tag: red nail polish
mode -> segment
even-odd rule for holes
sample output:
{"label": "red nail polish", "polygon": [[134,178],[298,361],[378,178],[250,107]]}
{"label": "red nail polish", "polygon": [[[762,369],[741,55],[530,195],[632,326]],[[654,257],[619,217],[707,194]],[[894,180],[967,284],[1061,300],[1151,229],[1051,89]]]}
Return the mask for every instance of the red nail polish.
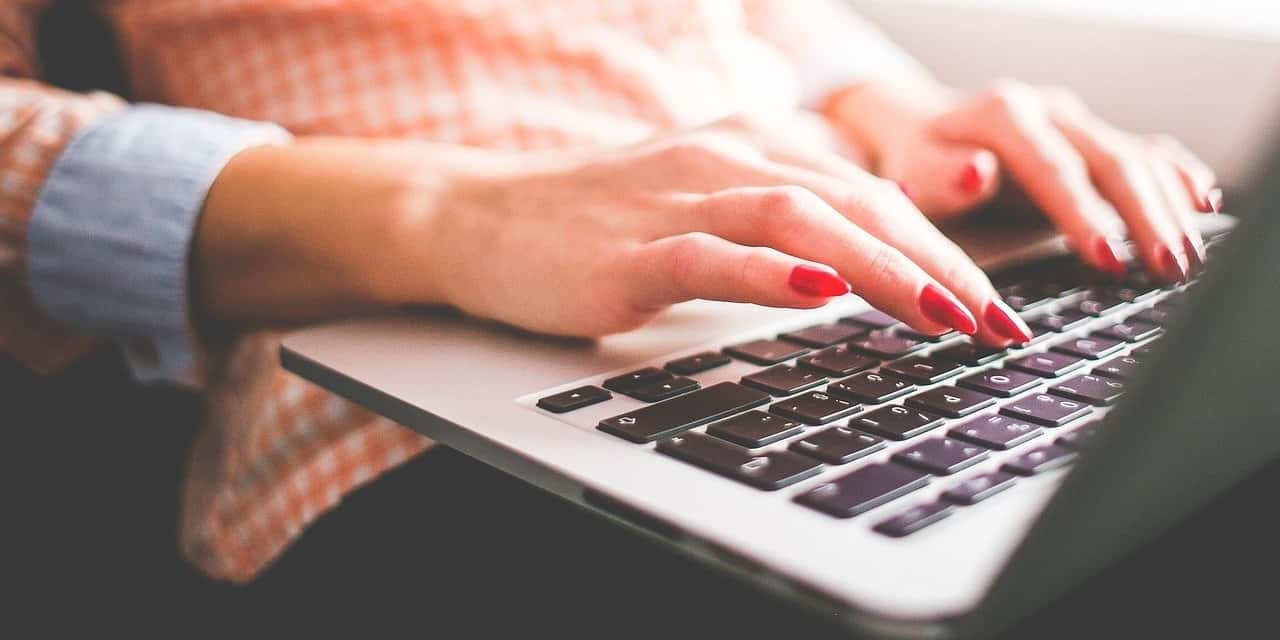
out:
{"label": "red nail polish", "polygon": [[1122,278],[1127,274],[1127,269],[1123,261],[1120,260],[1109,239],[1104,236],[1100,236],[1093,241],[1094,249],[1094,254],[1096,261],[1095,266],[1105,272],[1117,278]]}
{"label": "red nail polish", "polygon": [[1172,282],[1184,282],[1187,278],[1187,267],[1170,246],[1161,244],[1157,250],[1158,259],[1160,263],[1160,268],[1162,272],[1162,277]]}
{"label": "red nail polish", "polygon": [[1025,322],[1004,303],[998,300],[993,300],[986,307],[983,313],[985,324],[998,334],[1019,343],[1028,343],[1035,337]]}
{"label": "red nail polish", "polygon": [[903,182],[898,181],[897,184],[902,192],[906,197],[914,202],[915,198],[914,190],[910,186]]}
{"label": "red nail polish", "polygon": [[929,319],[937,323],[942,324],[962,333],[970,335],[974,334],[977,329],[976,321],[967,309],[963,307],[956,298],[935,284],[930,283],[922,291],[919,297],[919,307],[922,313]]}
{"label": "red nail polish", "polygon": [[794,268],[789,277],[789,284],[792,289],[804,295],[819,297],[832,297],[847,294],[850,290],[849,284],[835,274],[823,269],[806,265],[799,265]]}
{"label": "red nail polish", "polygon": [[967,194],[973,195],[979,193],[984,186],[985,180],[975,160],[971,161],[965,165],[957,182],[959,189]]}
{"label": "red nail polish", "polygon": [[1185,235],[1183,239],[1183,244],[1184,252],[1187,256],[1191,272],[1198,272],[1202,267],[1206,258],[1206,254],[1203,241],[1190,235]]}
{"label": "red nail polish", "polygon": [[1220,213],[1222,209],[1223,196],[1221,188],[1213,188],[1208,191],[1205,197],[1205,205],[1207,208],[1205,212]]}

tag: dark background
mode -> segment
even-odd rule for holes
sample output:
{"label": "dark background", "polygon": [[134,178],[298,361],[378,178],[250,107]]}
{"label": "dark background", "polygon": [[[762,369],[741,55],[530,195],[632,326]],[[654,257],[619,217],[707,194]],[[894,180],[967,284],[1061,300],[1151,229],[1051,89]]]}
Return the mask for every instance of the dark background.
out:
{"label": "dark background", "polygon": [[[699,567],[613,524],[442,447],[349,496],[336,511],[323,517],[251,587],[237,587],[205,579],[182,560],[177,548],[179,496],[187,455],[199,424],[200,398],[181,391],[135,387],[117,355],[105,352],[53,377],[38,378],[10,361],[0,360],[0,416],[6,511],[3,518],[3,630],[32,627],[54,636],[73,629],[181,634],[289,631],[416,631],[423,635],[605,637],[848,638],[810,612],[779,601]],[[1260,633],[1271,626],[1279,526],[1274,515],[1280,502],[1280,465],[1273,464],[1175,529],[1006,631],[1003,637],[1231,636]],[[64,87],[127,93],[109,34],[78,1],[56,3],[40,30],[46,75]]]}
{"label": "dark background", "polygon": [[[28,618],[50,633],[90,623],[101,631],[260,633],[277,629],[420,630],[424,635],[465,630],[469,636],[612,637],[841,638],[848,633],[825,625],[820,617],[715,574],[599,517],[450,450],[436,449],[348,497],[336,510],[323,517],[251,587],[237,587],[206,580],[183,562],[177,548],[179,493],[189,447],[198,425],[199,399],[187,393],[133,386],[119,357],[106,352],[54,377],[36,378],[10,362],[0,361],[0,395],[4,399],[6,503],[3,569],[5,626]],[[1065,638],[1118,636],[1231,637],[1269,628],[1273,615],[1280,466],[1272,465],[1183,524],[1024,621],[1004,636]]]}

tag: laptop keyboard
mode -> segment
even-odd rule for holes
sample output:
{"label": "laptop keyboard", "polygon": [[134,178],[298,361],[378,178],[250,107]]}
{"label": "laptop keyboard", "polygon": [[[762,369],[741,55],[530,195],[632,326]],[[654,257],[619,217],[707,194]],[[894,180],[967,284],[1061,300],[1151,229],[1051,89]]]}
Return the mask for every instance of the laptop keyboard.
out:
{"label": "laptop keyboard", "polygon": [[[890,537],[905,537],[966,507],[1016,489],[1018,480],[1070,465],[1099,433],[1100,413],[1123,397],[1126,384],[1184,301],[1189,286],[1161,287],[1135,271],[1124,282],[1106,281],[1073,259],[1059,258],[997,275],[998,292],[1033,327],[1034,342],[1007,350],[988,348],[955,333],[935,337],[920,335],[879,310],[866,311],[829,324],[815,325],[684,357],[541,398],[536,406],[559,415],[607,401],[617,392],[648,404],[599,421],[597,430],[714,473],[766,492],[794,486],[794,505],[839,518],[854,518],[870,511],[868,527]],[[703,385],[696,377],[738,361],[759,367],[736,380]],[[916,491],[935,482],[946,482],[938,500],[911,500]],[[976,470],[971,467],[994,460],[1000,465]],[[1220,245],[1210,240],[1211,253]]]}

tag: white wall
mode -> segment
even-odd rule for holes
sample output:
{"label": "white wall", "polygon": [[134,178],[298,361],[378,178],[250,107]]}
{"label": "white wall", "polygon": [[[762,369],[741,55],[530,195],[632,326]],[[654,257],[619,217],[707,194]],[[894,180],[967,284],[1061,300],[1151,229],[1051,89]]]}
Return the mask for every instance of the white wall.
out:
{"label": "white wall", "polygon": [[881,27],[944,80],[963,87],[977,87],[994,78],[1011,77],[1072,87],[1101,114],[1130,130],[1174,133],[1214,166],[1226,186],[1238,185],[1247,180],[1257,163],[1280,138],[1280,2],[1251,2],[1247,0],[1214,0],[1210,2],[1134,0],[852,0],[856,9]]}

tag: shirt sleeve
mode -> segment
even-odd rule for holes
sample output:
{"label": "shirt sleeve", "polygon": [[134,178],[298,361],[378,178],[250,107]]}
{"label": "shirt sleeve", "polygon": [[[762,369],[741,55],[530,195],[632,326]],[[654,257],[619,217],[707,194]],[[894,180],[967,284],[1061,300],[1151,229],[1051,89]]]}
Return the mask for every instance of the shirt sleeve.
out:
{"label": "shirt sleeve", "polygon": [[782,51],[794,64],[801,81],[803,106],[818,110],[832,94],[853,84],[879,78],[930,78],[927,70],[868,21],[857,15],[842,0],[744,0],[745,19],[750,30]]}
{"label": "shirt sleeve", "polygon": [[75,134],[56,159],[35,202],[28,229],[28,282],[34,301],[50,316],[85,334],[107,336],[120,341],[137,378],[145,382],[160,381],[196,386],[201,382],[199,353],[189,319],[188,256],[195,225],[210,186],[231,157],[247,147],[286,141],[289,134],[275,125],[235,119],[208,112],[152,105],[137,105],[97,121]]}
{"label": "shirt sleeve", "polygon": [[95,338],[119,341],[140,379],[199,383],[198,360],[187,311],[187,254],[195,221],[212,180],[235,153],[247,147],[286,139],[288,134],[273,125],[235,120],[211,113],[155,106],[133,106],[107,93],[67,93],[39,83],[32,28],[45,0],[17,0],[0,5],[0,350],[37,371],[55,370],[85,351]]}

